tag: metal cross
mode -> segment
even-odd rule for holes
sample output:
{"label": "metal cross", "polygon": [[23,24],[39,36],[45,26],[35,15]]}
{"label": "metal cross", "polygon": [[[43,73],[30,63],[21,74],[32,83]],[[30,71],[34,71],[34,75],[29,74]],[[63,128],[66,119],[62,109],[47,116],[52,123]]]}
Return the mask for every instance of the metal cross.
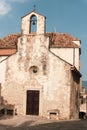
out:
{"label": "metal cross", "polygon": [[36,5],[33,6],[34,10],[33,8],[34,12],[36,9]]}

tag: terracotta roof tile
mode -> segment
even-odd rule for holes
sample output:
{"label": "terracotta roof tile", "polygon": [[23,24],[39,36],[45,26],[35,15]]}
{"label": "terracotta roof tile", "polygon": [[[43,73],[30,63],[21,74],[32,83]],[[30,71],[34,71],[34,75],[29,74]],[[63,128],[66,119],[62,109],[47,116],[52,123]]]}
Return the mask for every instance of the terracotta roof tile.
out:
{"label": "terracotta roof tile", "polygon": [[0,48],[16,48],[17,44],[18,38],[20,35],[21,34],[11,34],[1,39],[0,40]]}
{"label": "terracotta roof tile", "polygon": [[[50,40],[50,47],[80,47],[76,44],[72,42],[74,41],[80,41],[78,39],[74,37],[69,34],[64,33],[66,34],[58,33],[46,33],[46,36],[49,36]],[[12,48],[10,49],[17,48],[17,44],[18,38],[22,35],[20,34],[11,34],[1,39],[0,40],[0,49],[3,48],[10,48],[8,49]],[[29,37],[28,38],[29,40]]]}
{"label": "terracotta roof tile", "polygon": [[14,54],[18,51],[17,50],[16,48],[5,49],[1,49],[0,47],[0,56],[9,56]]}
{"label": "terracotta roof tile", "polygon": [[65,34],[61,33],[48,33],[45,35],[49,36],[50,40],[50,47],[80,47],[76,44],[72,42],[74,41],[80,41],[80,40],[74,37],[69,34],[63,33]]}

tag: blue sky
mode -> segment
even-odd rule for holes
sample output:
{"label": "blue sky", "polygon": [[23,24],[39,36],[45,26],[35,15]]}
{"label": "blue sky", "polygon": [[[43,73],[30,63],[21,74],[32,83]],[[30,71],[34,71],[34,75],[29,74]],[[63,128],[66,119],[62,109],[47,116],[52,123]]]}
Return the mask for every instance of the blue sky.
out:
{"label": "blue sky", "polygon": [[17,33],[21,31],[21,17],[30,12],[33,10],[33,6],[35,3],[36,7],[36,11],[46,16],[46,28],[47,32],[54,32],[55,30],[58,32],[64,33],[68,33],[80,39],[81,41],[81,47],[82,51],[81,58],[81,72],[83,76],[82,77],[83,80],[87,80],[87,0],[0,0],[0,38],[12,33]]}

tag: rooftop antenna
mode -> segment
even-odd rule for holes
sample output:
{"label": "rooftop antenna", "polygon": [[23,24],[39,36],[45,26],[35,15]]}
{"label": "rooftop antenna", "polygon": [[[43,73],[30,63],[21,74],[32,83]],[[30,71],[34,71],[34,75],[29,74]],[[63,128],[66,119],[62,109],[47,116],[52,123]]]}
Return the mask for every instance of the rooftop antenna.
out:
{"label": "rooftop antenna", "polygon": [[36,5],[34,3],[33,7],[33,11],[36,11]]}
{"label": "rooftop antenna", "polygon": [[56,34],[56,27],[54,27],[54,31]]}

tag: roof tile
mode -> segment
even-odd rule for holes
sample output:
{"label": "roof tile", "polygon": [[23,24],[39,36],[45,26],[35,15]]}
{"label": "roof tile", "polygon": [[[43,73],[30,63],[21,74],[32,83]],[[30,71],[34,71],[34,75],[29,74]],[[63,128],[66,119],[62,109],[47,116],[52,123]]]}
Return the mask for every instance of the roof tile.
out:
{"label": "roof tile", "polygon": [[[46,33],[46,36],[49,36],[50,42],[50,47],[72,47],[70,48],[74,47],[78,47],[78,48],[80,47],[76,44],[72,42],[75,41],[80,41],[78,39],[74,37],[69,34],[63,33],[65,34],[61,33]],[[20,34],[11,34],[1,39],[0,40],[0,49],[3,48],[10,48],[8,49],[12,48],[11,49],[17,48],[17,44],[18,38],[22,35]],[[28,38],[29,40],[29,37]]]}
{"label": "roof tile", "polygon": [[19,38],[20,34],[11,34],[1,39],[0,40],[0,48],[16,48],[17,46],[18,36]]}
{"label": "roof tile", "polygon": [[45,35],[49,36],[50,40],[50,47],[71,47],[71,48],[75,47],[79,47],[80,46],[72,42],[75,41],[80,41],[80,40],[76,38],[69,34],[65,33],[48,33]]}

